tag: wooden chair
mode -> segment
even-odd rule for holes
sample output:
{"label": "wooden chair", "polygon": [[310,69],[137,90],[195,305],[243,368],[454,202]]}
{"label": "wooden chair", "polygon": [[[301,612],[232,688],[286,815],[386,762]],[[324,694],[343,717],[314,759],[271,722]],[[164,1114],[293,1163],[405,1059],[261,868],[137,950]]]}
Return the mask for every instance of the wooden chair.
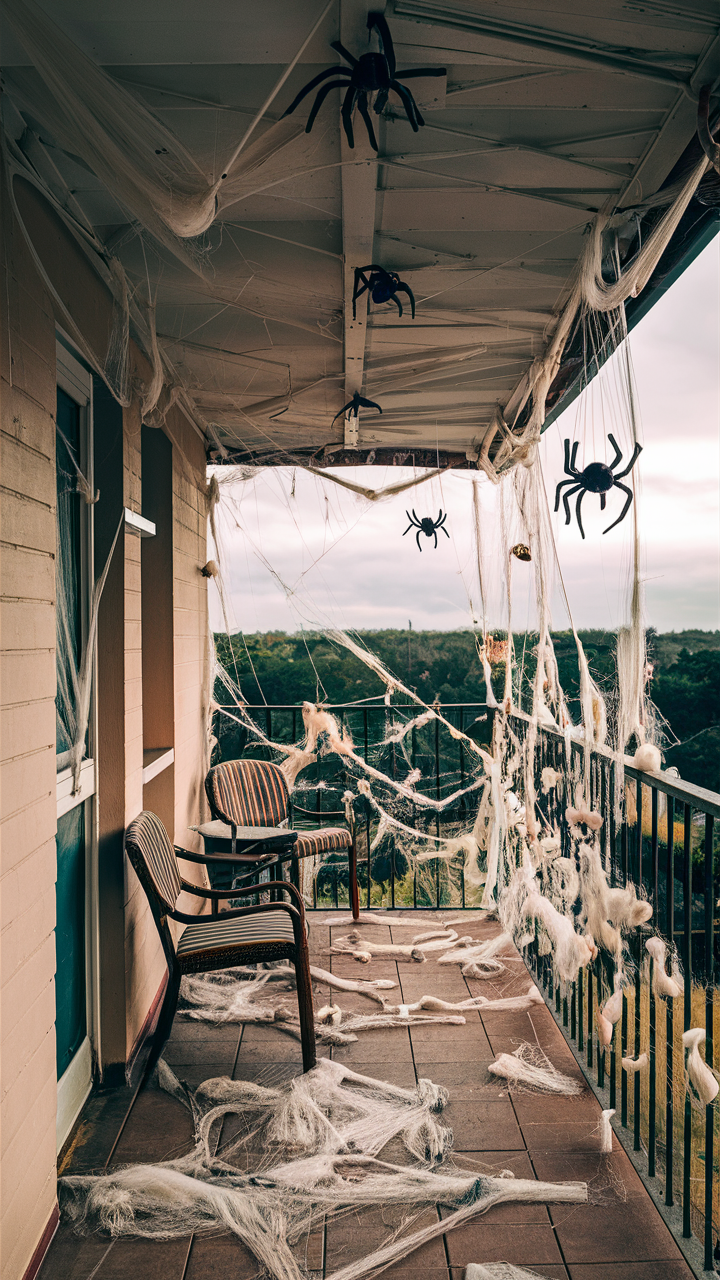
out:
{"label": "wooden chair", "polygon": [[[216,971],[240,965],[287,959],[295,966],[304,1073],[315,1067],[316,1060],[313,1005],[304,904],[298,889],[286,881],[269,882],[275,896],[287,892],[293,904],[278,900],[264,904],[239,907],[213,916],[190,915],[177,910],[176,903],[182,891],[217,903],[220,899],[257,893],[257,886],[218,891],[191,884],[181,877],[177,859],[188,852],[174,846],[158,816],[145,810],[126,828],[125,849],[149,901],[168,967],[168,983],[145,1075],[153,1069],[169,1036],[175,1014],[182,975]],[[168,920],[169,918],[187,925],[176,945]]]}
{"label": "wooden chair", "polygon": [[[276,828],[289,819],[290,799],[287,784],[279,767],[271,762],[252,759],[243,759],[220,763],[209,770],[205,780],[206,793],[213,818],[230,826],[232,841],[238,828]],[[287,852],[278,856],[280,861],[289,861],[294,881],[298,872],[295,860],[315,855],[347,850],[350,864],[350,890],[353,915],[356,920],[359,914],[355,834],[346,827],[326,827],[312,831],[288,829],[288,836],[293,839]],[[345,818],[344,809],[321,813],[293,804],[293,816],[298,813],[306,820]]]}

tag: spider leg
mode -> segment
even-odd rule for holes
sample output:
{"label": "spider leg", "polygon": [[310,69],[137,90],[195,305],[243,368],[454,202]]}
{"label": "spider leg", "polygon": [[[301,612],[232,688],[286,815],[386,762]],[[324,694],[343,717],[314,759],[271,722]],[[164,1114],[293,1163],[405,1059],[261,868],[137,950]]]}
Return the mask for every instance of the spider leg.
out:
{"label": "spider leg", "polygon": [[577,474],[576,463],[577,455],[579,447],[579,441],[574,441],[570,462],[570,474]]}
{"label": "spider leg", "polygon": [[568,479],[561,480],[558,484],[556,488],[555,502],[554,511],[557,513],[559,509],[560,501],[560,492],[563,487],[567,485],[572,485],[577,483],[577,476],[573,476]]}
{"label": "spider leg", "polygon": [[437,537],[437,533],[435,529],[433,530],[434,542],[434,549],[437,549],[438,542]]}
{"label": "spider leg", "polygon": [[[332,89],[337,87],[341,88],[345,88],[347,82],[341,81],[332,81],[323,86],[319,91],[316,98],[306,124],[305,131],[308,134],[311,130],[317,115],[325,99]],[[351,86],[347,93],[355,92]]]}
{"label": "spider leg", "polygon": [[630,462],[624,470],[616,474],[614,477],[615,482],[620,479],[624,478],[632,469],[639,455],[642,451],[642,447],[640,444],[636,443],[634,451]]}
{"label": "spider leg", "polygon": [[343,56],[350,65],[353,68],[358,65],[358,61],[343,45],[340,40],[330,41],[330,46]]}
{"label": "spider leg", "polygon": [[440,508],[437,520],[432,523],[436,526],[440,521],[442,516],[442,508]]}
{"label": "spider leg", "polygon": [[606,506],[606,494],[601,492],[600,497],[600,507],[601,511],[605,510]]}
{"label": "spider leg", "polygon": [[627,495],[624,506],[620,515],[608,528],[603,531],[603,534],[607,533],[624,519],[633,501],[633,493],[630,488],[620,483],[615,479],[615,486],[623,490]]}
{"label": "spider leg", "polygon": [[[572,465],[570,459],[570,440],[566,439],[564,442],[564,468],[566,475],[575,477],[577,473],[575,472],[574,462],[577,451],[577,443],[573,448],[573,460]],[[555,509],[557,510],[557,505]]]}
{"label": "spider leg", "polygon": [[386,19],[382,13],[376,11],[372,11],[368,14],[367,23],[368,30],[376,29],[382,46],[382,50],[387,62],[390,78],[395,76],[396,64],[393,41]]}
{"label": "spider leg", "polygon": [[611,471],[615,468],[622,459],[622,453],[614,437],[611,433],[608,433],[608,440],[613,446],[615,453],[615,458],[609,465]]}
{"label": "spider leg", "polygon": [[403,86],[396,80],[391,80],[390,88],[398,94],[405,109],[407,118],[413,130],[417,133],[419,126],[424,125],[424,120],[410,91]]}
{"label": "spider leg", "polygon": [[352,408],[352,400],[342,408],[335,416],[332,421],[332,426],[337,419],[347,412],[348,409]]}
{"label": "spider leg", "polygon": [[341,118],[348,142],[350,148],[354,148],[354,140],[352,124],[352,112],[356,97],[356,90],[353,84],[351,83],[343,100],[341,111]]}
{"label": "spider leg", "polygon": [[571,521],[571,516],[569,504],[569,498],[579,491],[582,486],[576,485],[575,487],[568,490],[563,496],[563,504],[566,517],[565,524],[569,525]]}
{"label": "spider leg", "polygon": [[437,522],[436,527],[443,527],[445,522],[447,518],[447,513],[441,517],[443,518]]}
{"label": "spider leg", "polygon": [[378,91],[373,108],[374,112],[379,115],[387,104],[389,91],[386,88]]}
{"label": "spider leg", "polygon": [[416,536],[417,545],[420,552],[422,551],[422,548],[420,544],[420,537],[421,529],[418,529]]}
{"label": "spider leg", "polygon": [[378,150],[378,145],[374,131],[372,121],[368,110],[367,95],[365,91],[359,91],[357,98],[357,105],[361,116],[365,122],[371,147],[377,152]]}
{"label": "spider leg", "polygon": [[412,509],[412,514],[419,527],[422,527],[421,522],[418,518],[414,509]]}
{"label": "spider leg", "polygon": [[412,519],[410,523],[404,532],[402,536],[405,536],[408,531],[413,527],[414,527],[413,523]]}
{"label": "spider leg", "polygon": [[409,286],[402,281],[397,287],[395,292],[405,292],[409,297],[411,305],[411,313],[413,320],[415,317],[415,301],[414,296]]}
{"label": "spider leg", "polygon": [[412,517],[406,508],[406,515],[410,523],[406,532],[408,531],[410,527],[416,526],[417,527],[421,527],[417,519],[418,518],[413,519],[414,513]]}
{"label": "spider leg", "polygon": [[391,295],[391,299],[387,299],[394,301],[397,305],[399,313],[399,317],[402,317],[403,311],[402,305],[397,295],[397,291]]}
{"label": "spider leg", "polygon": [[442,531],[446,533],[446,536],[450,537],[449,533],[445,527],[444,524],[440,524],[442,525],[438,526]]}
{"label": "spider leg", "polygon": [[369,289],[369,283],[365,277],[363,268],[355,268],[355,276],[352,300],[353,310],[353,319],[356,319],[356,304],[357,300],[365,291]]}
{"label": "spider leg", "polygon": [[305,96],[323,80],[334,74],[350,75],[351,73],[345,68],[338,65],[322,72],[317,75],[306,84],[283,114],[282,119],[293,112]]}
{"label": "spider leg", "polygon": [[381,414],[383,413],[381,406],[375,402],[358,395],[358,404],[367,408],[374,408]]}
{"label": "spider leg", "polygon": [[581,518],[581,504],[587,492],[585,488],[581,486],[576,503],[576,513],[577,521],[583,540],[585,537],[584,530]]}

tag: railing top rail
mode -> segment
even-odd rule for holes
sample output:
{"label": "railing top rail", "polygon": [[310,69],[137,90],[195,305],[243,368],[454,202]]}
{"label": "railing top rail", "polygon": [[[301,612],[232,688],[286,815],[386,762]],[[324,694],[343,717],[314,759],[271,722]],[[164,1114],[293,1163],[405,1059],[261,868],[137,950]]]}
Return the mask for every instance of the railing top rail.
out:
{"label": "railing top rail", "polygon": [[[396,702],[388,705],[383,702],[373,704],[367,700],[363,702],[341,703],[336,704],[330,703],[323,704],[324,709],[333,710],[375,710],[384,711],[405,708],[417,709],[426,704],[411,702],[404,703]],[[244,709],[249,711],[256,710],[301,710],[303,703],[285,704],[269,704],[243,704]],[[433,710],[436,704],[440,709],[456,709],[460,708],[475,709],[489,709],[487,703],[449,703],[427,704]],[[235,704],[217,704],[224,708],[232,708]]]}
{"label": "railing top rail", "polygon": [[[664,772],[644,771],[634,768],[630,762],[630,758],[626,757],[624,763],[624,773],[626,778],[641,782],[669,796],[715,817],[720,819],[720,794],[679,779],[668,777]],[[618,755],[610,749],[593,743],[592,752],[612,762],[618,762]],[[565,740],[562,731],[543,725],[538,727],[541,732],[562,742]],[[584,750],[586,742],[573,736],[570,746],[579,751]],[[524,712],[513,709],[512,717],[529,723],[530,717]]]}

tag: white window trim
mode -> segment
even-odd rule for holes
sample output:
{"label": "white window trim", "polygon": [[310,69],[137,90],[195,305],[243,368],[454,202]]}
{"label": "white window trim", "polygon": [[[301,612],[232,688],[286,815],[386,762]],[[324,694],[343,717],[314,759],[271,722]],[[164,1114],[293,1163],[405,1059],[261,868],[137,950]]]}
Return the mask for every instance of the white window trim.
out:
{"label": "white window trim", "polygon": [[57,1085],[56,1138],[56,1148],[59,1153],[66,1141],[81,1109],[90,1093],[92,1086],[92,1054],[90,1038],[86,1036]]}
{"label": "white window trim", "polygon": [[73,781],[72,770],[68,768],[57,774],[56,786],[57,806],[57,818],[59,819],[76,807],[93,796],[96,791],[96,772],[94,759],[90,758],[82,760],[79,782],[79,790],[73,795]]}

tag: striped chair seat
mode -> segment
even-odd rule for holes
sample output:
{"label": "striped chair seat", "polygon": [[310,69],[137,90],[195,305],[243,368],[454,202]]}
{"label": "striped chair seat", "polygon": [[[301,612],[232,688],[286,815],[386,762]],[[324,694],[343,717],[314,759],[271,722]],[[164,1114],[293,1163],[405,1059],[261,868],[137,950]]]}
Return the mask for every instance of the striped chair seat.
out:
{"label": "striped chair seat", "polygon": [[337,828],[324,828],[316,831],[300,832],[296,843],[293,849],[295,856],[302,858],[350,848],[352,843],[351,833],[347,829]]}
{"label": "striped chair seat", "polygon": [[263,911],[256,914],[224,921],[222,917],[214,919],[204,918],[196,924],[187,925],[177,945],[177,956],[185,970],[187,961],[195,953],[210,955],[214,952],[227,952],[249,947],[267,946],[294,947],[293,921],[286,911]]}

